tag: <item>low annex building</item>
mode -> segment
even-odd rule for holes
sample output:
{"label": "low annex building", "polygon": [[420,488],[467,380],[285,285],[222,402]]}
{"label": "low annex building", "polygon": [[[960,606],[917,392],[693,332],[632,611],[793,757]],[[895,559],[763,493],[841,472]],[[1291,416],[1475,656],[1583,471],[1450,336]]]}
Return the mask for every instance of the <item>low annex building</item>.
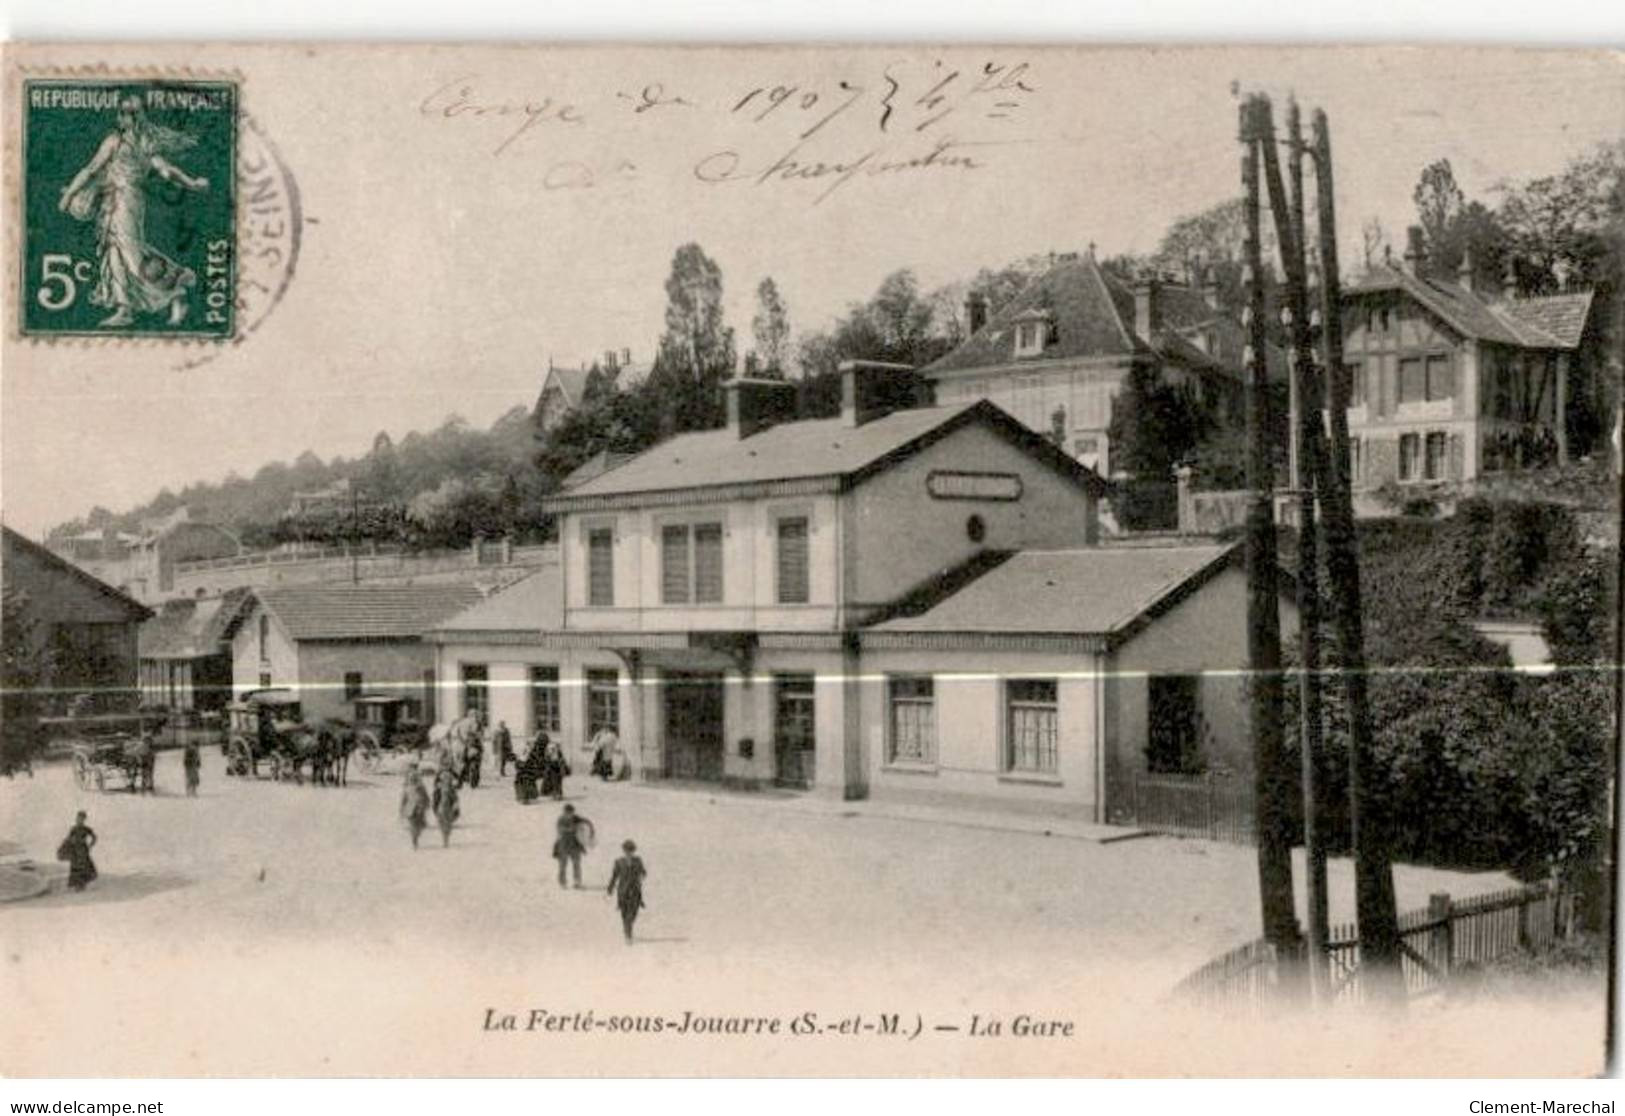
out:
{"label": "low annex building", "polygon": [[1135,768],[1180,762],[1195,748],[1244,767],[1245,714],[1237,680],[1245,662],[1245,586],[1234,547],[1203,544],[1147,547],[1100,543],[1098,507],[1106,486],[1090,469],[987,401],[892,411],[886,401],[907,398],[906,369],[860,364],[845,367],[841,417],[784,423],[787,384],[733,380],[726,428],[681,435],[548,500],[560,523],[560,561],[434,628],[441,690],[506,722],[520,741],[540,727],[577,750],[605,723],[617,729],[640,778],[805,788],[836,796],[950,794],[1107,820],[1115,787]]}
{"label": "low annex building", "polygon": [[429,629],[482,599],[480,589],[464,584],[397,585],[356,583],[322,583],[250,590],[249,602],[233,616],[224,633],[230,644],[232,690],[236,698],[255,688],[290,687],[298,694],[306,719],[353,717],[353,699],[362,693],[404,696],[419,705],[425,722],[437,719],[433,647],[422,638]]}

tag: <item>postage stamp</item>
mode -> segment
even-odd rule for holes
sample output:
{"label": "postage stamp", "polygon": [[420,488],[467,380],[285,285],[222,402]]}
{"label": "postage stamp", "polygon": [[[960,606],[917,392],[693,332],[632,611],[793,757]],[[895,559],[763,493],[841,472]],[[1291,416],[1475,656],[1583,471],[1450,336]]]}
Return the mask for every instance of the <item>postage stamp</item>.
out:
{"label": "postage stamp", "polygon": [[26,235],[20,262],[20,329],[24,335],[217,338],[232,337],[235,328],[237,252],[234,187],[238,137],[238,90],[234,81],[161,79],[119,80],[26,80],[23,101],[23,223]]}

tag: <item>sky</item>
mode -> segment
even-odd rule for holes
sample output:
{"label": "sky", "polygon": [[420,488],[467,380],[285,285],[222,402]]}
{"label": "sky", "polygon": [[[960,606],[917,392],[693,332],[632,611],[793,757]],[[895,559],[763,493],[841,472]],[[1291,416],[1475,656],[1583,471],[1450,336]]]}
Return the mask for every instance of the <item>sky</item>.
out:
{"label": "sky", "polygon": [[[0,513],[11,526],[35,535],[98,504],[120,511],[196,480],[216,480],[312,449],[324,458],[365,453],[376,433],[432,428],[453,412],[480,426],[536,397],[549,360],[572,365],[614,347],[647,361],[663,326],[664,284],[675,248],[695,240],[721,265],[729,322],[747,348],[755,285],[770,274],[781,288],[796,333],[822,328],[896,268],[913,268],[925,290],[1031,254],[1096,249],[1101,256],[1151,251],[1170,222],[1235,195],[1239,176],[1234,85],[1275,95],[1279,121],[1288,93],[1331,117],[1343,252],[1350,254],[1364,219],[1377,216],[1401,244],[1418,172],[1435,158],[1449,158],[1466,195],[1492,202],[1495,183],[1546,174],[1625,128],[1625,75],[1620,56],[1482,48],[794,48],[214,47],[96,47],[93,58],[114,68],[160,62],[240,73],[245,106],[296,182],[303,215],[300,257],[283,295],[250,335],[226,347],[19,341],[8,329],[0,365]],[[86,48],[59,46],[24,61],[81,65]]]}

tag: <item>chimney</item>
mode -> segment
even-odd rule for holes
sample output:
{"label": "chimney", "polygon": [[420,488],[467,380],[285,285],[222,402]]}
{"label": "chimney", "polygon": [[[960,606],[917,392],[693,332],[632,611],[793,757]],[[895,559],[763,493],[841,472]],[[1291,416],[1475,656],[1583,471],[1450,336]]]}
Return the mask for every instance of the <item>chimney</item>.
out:
{"label": "chimney", "polygon": [[631,367],[631,351],[629,347],[621,349],[620,363],[618,367],[625,368]]}
{"label": "chimney", "polygon": [[604,370],[612,373],[617,370],[616,352],[613,350],[605,350],[603,357],[603,366]]}
{"label": "chimney", "polygon": [[1404,257],[1406,272],[1415,277],[1421,277],[1426,268],[1428,256],[1421,226],[1413,225],[1407,228],[1407,247]]}
{"label": "chimney", "polygon": [[980,331],[986,323],[988,308],[987,300],[983,294],[973,291],[966,299],[966,310],[969,334],[973,335]]}
{"label": "chimney", "polygon": [[1149,342],[1161,328],[1161,305],[1160,292],[1162,281],[1159,275],[1153,273],[1142,276],[1132,286],[1135,303],[1134,331],[1139,337]]}
{"label": "chimney", "polygon": [[796,390],[794,385],[786,381],[743,377],[728,380],[724,385],[727,407],[728,427],[740,441],[794,417]]}
{"label": "chimney", "polygon": [[1476,293],[1474,264],[1470,247],[1466,247],[1463,252],[1462,259],[1458,269],[1458,284],[1471,293]]}
{"label": "chimney", "polygon": [[846,427],[857,427],[897,410],[908,409],[926,401],[926,385],[909,365],[861,360],[847,360],[840,363],[842,395],[841,419]]}

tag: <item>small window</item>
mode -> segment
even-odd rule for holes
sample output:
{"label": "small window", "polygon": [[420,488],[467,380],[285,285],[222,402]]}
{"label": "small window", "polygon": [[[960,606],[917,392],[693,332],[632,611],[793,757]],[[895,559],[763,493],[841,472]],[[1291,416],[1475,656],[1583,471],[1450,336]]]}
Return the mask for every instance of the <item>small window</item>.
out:
{"label": "small window", "polygon": [[611,607],[614,603],[613,548],[614,541],[612,528],[593,528],[588,532],[589,570],[588,604],[592,606]]}
{"label": "small window", "polygon": [[1448,354],[1431,355],[1426,358],[1425,391],[1427,400],[1431,401],[1448,400],[1454,397],[1454,376],[1450,358]]}
{"label": "small window", "polygon": [[488,669],[485,663],[464,663],[461,670],[463,697],[463,714],[468,715],[476,712],[488,713]]}
{"label": "small window", "polygon": [[1351,437],[1349,441],[1349,477],[1351,484],[1357,485],[1364,481],[1363,464],[1362,441],[1359,437]]}
{"label": "small window", "polygon": [[344,683],[345,701],[352,701],[363,692],[363,674],[359,672],[346,672],[344,676]]}
{"label": "small window", "polygon": [[268,652],[269,620],[267,615],[263,613],[258,617],[258,635],[259,657],[262,661],[269,659]]}
{"label": "small window", "polygon": [[587,733],[590,740],[600,729],[607,728],[620,734],[618,671],[611,669],[594,669],[586,671],[587,687]]}
{"label": "small window", "polygon": [[1406,357],[1399,360],[1399,389],[1398,400],[1400,404],[1418,403],[1426,400],[1425,372],[1423,360],[1419,357]]}
{"label": "small window", "polygon": [[1443,479],[1447,468],[1448,438],[1444,432],[1430,432],[1425,439],[1425,478],[1431,480]]}
{"label": "small window", "polygon": [[1057,682],[1053,679],[1013,679],[1006,683],[1006,739],[1004,769],[1010,773],[1058,774],[1058,709]]}
{"label": "small window", "polygon": [[1016,333],[1016,346],[1018,355],[1030,355],[1042,352],[1044,337],[1044,323],[1039,321],[1027,321],[1018,323]]}
{"label": "small window", "polygon": [[1421,444],[1419,436],[1413,433],[1401,435],[1399,442],[1399,480],[1409,481],[1418,479],[1419,475]]}
{"label": "small window", "polygon": [[809,520],[803,516],[780,518],[777,522],[777,601],[782,604],[806,604],[810,598],[809,573]]}
{"label": "small window", "polygon": [[259,675],[259,687],[263,689],[272,687],[272,674],[263,670]]}
{"label": "small window", "polygon": [[888,679],[889,726],[887,759],[893,763],[934,764],[936,760],[936,727],[933,679],[929,676],[896,676]]}
{"label": "small window", "polygon": [[554,666],[531,666],[530,671],[530,686],[532,721],[532,733],[539,730],[554,733],[561,732],[561,716],[559,690],[559,669]]}

